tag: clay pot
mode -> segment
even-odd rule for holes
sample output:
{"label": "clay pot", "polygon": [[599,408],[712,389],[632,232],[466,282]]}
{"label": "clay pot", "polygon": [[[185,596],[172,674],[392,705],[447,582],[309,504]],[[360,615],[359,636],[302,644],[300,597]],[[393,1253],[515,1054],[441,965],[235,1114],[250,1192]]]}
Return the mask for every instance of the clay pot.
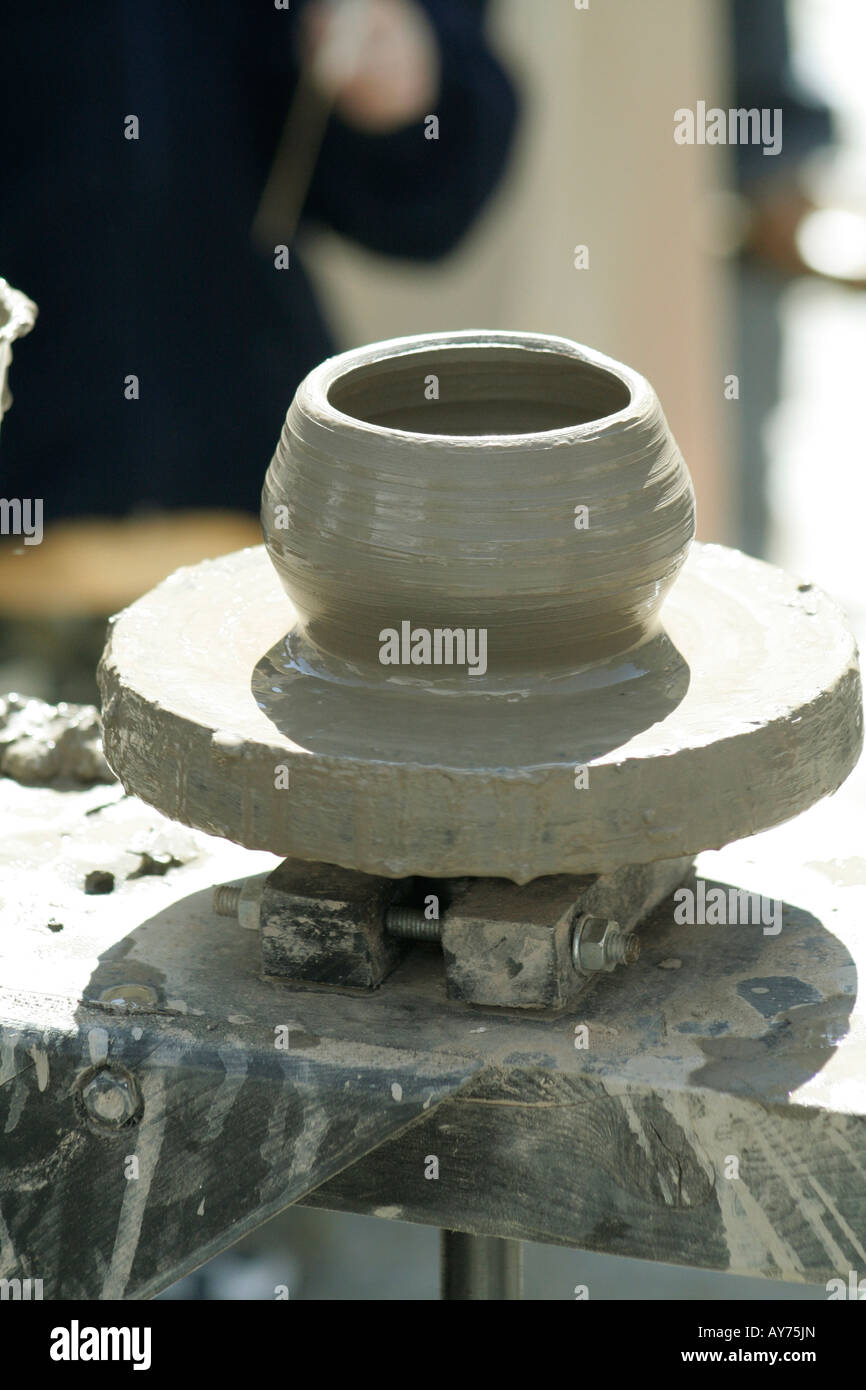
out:
{"label": "clay pot", "polygon": [[660,605],[680,569],[694,533],[694,496],[688,472],[652,388],[639,373],[563,338],[507,332],[464,332],[422,335],[375,344],[335,356],[312,371],[297,389],[264,484],[262,518],[267,550],[295,610],[309,659],[377,666],[382,632],[408,621],[421,628],[486,629],[489,673],[573,670],[629,649],[657,631]]}

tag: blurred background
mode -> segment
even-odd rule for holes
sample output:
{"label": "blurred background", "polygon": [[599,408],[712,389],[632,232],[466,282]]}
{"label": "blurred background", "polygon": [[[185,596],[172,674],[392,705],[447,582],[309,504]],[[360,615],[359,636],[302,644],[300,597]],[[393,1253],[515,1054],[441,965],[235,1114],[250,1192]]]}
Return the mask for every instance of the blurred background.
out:
{"label": "blurred background", "polygon": [[[699,539],[733,544],[815,581],[840,600],[861,638],[866,629],[862,531],[866,508],[861,376],[866,353],[866,9],[860,0],[591,0],[585,9],[568,0],[354,0],[296,3],[286,12],[227,6],[114,5],[83,20],[59,5],[53,24],[12,3],[1,24],[5,67],[0,123],[12,136],[4,153],[0,272],[39,304],[35,330],[16,345],[10,380],[15,401],[0,430],[0,494],[45,499],[42,543],[0,536],[0,691],[96,702],[94,673],[107,617],[182,564],[258,542],[258,492],[289,401],[302,375],[329,351],[403,333],[482,327],[560,333],[633,365],[654,385],[696,483]],[[297,1299],[436,1297],[436,1232],[392,1223],[292,1209],[179,1285],[169,1297],[268,1298],[283,1283]],[[592,1297],[824,1297],[810,1291],[530,1246],[526,1274],[528,1298],[572,1298],[575,1284],[589,1284]],[[705,106],[782,109],[782,148],[675,143],[674,111]],[[859,769],[833,801],[840,820],[863,825],[866,779]]]}

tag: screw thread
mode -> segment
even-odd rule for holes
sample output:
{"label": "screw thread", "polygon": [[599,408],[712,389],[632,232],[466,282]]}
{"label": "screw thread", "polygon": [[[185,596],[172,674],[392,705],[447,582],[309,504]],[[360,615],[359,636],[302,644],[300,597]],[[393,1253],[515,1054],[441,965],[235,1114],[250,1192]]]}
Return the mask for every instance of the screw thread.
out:
{"label": "screw thread", "polygon": [[405,939],[422,940],[439,940],[441,936],[441,922],[436,919],[428,919],[422,909],[402,906],[388,908],[385,915],[385,926],[389,934]]}
{"label": "screw thread", "polygon": [[221,916],[232,917],[237,915],[241,894],[241,887],[234,885],[225,884],[214,887],[213,897],[213,907],[216,914]]}
{"label": "screw thread", "polygon": [[608,939],[606,955],[618,964],[632,964],[638,959],[640,952],[640,940],[636,933],[624,933],[619,932],[611,934]]}

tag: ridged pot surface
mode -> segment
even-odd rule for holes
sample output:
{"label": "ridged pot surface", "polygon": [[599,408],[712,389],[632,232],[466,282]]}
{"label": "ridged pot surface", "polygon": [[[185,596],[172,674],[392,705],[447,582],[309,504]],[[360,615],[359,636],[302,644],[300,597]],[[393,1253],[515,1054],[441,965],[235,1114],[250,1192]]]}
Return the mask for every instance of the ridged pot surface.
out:
{"label": "ridged pot surface", "polygon": [[624,651],[655,631],[661,605],[682,564],[694,532],[694,497],[689,474],[652,388],[639,373],[563,338],[505,332],[462,332],[397,339],[342,353],[318,366],[298,387],[265,481],[261,515],[268,552],[297,613],[303,639],[331,660],[377,665],[383,632],[410,623],[413,629],[485,629],[488,671],[570,670]]}

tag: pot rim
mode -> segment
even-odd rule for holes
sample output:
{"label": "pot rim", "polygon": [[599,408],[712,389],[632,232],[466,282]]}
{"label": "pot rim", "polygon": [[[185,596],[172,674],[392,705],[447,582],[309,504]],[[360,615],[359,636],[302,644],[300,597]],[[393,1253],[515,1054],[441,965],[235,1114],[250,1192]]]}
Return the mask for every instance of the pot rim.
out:
{"label": "pot rim", "polygon": [[[289,412],[299,410],[309,421],[323,428],[368,439],[447,448],[473,450],[493,445],[499,450],[525,451],[529,447],[547,448],[588,440],[643,416],[657,403],[656,394],[645,376],[610,357],[558,335],[519,331],[478,329],[415,334],[384,340],[348,350],[328,358],[309,373],[299,386]],[[502,347],[540,354],[549,353],[597,368],[628,389],[629,400],[616,411],[579,423],[547,430],[511,433],[461,434],[407,430],[369,422],[340,410],[330,399],[331,388],[357,370],[391,359],[472,347],[481,349]]]}

